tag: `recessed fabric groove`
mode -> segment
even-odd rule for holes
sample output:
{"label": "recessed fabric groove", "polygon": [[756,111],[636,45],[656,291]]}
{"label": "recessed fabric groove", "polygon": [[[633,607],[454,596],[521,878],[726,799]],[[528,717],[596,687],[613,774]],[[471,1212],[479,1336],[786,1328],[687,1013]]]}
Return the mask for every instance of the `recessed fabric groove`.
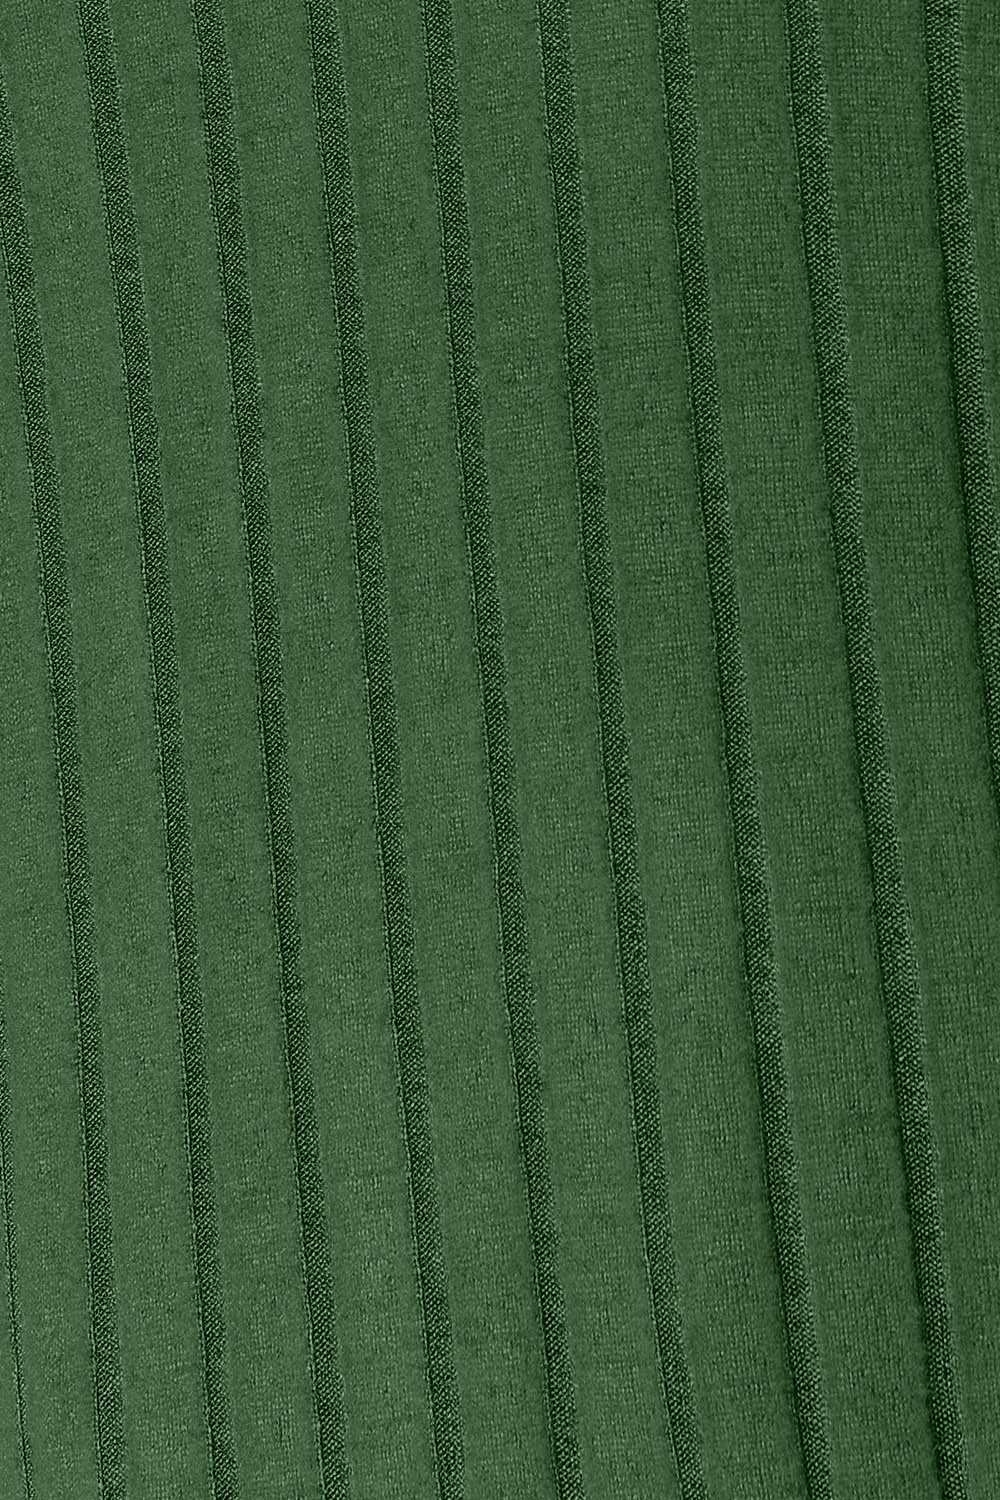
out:
{"label": "recessed fabric groove", "polygon": [[549,159],[553,191],[564,319],[566,368],[580,516],[583,563],[591,628],[609,853],[616,909],[618,962],[627,1044],[633,1129],[647,1273],[660,1372],[683,1500],[703,1500],[706,1495],[699,1429],[683,1332],[663,1150],[645,907],[638,866],[636,825],[607,512],[607,487],[601,431],[569,19],[565,0],[539,0],[537,10]]}
{"label": "recessed fabric groove", "polygon": [[239,1487],[229,1399],[224,1316],[214,1190],[209,1095],[206,1069],[202,991],[185,776],[177,662],[167,556],[167,537],[138,236],[131,194],[113,37],[107,0],[80,0],[80,20],[86,57],[95,148],[101,178],[125,388],[151,669],[179,1017],[195,1277],[202,1348],[206,1425],[215,1500],[235,1500]]}
{"label": "recessed fabric groove", "polygon": [[751,1012],[760,1101],[763,1150],[799,1436],[808,1490],[811,1500],[830,1500],[833,1494],[826,1404],[816,1330],[813,1290],[802,1217],[799,1172],[791,1120],[782,1017],[775,960],[773,903],[760,807],[759,782],[744,663],[706,253],[698,177],[698,135],[687,13],[683,0],[659,0],[659,33],[692,417],[714,627],[737,884],[742,924],[746,990]]}
{"label": "recessed fabric groove", "polygon": [[414,1243],[438,1489],[442,1500],[460,1500],[465,1493],[462,1424],[441,1228],[430,1114],[430,1101],[416,964],[412,908],[407,875],[398,730],[389,636],[387,592],[381,522],[381,503],[357,243],[357,218],[350,152],[349,124],[338,16],[325,0],[310,0],[309,9],[315,108],[323,173],[329,252],[340,347],[341,393],[347,442],[358,601],[364,660],[376,828],[381,869],[384,923]]}
{"label": "recessed fabric groove", "polygon": [[89,852],[77,723],[75,669],[61,512],[60,485],[53,454],[44,354],[24,199],[17,165],[13,125],[4,84],[0,81],[0,223],[32,491],[62,829],[64,886],[71,946],[74,995],[78,1029],[81,1143],[83,1156],[96,1445],[102,1500],[125,1500],[125,1437],[107,1145],[100,1014],[101,994],[96,957]]}
{"label": "recessed fabric groove", "polygon": [[523,878],[521,837],[516,805],[515,772],[510,735],[504,628],[496,569],[477,361],[469,215],[462,161],[451,0],[424,0],[428,89],[447,306],[450,358],[489,786],[501,949],[522,1161],[524,1169],[537,1296],[543,1342],[551,1445],[557,1488],[561,1500],[581,1500],[584,1494],[574,1383],[569,1349],[547,1140]]}
{"label": "recessed fabric groove", "polygon": [[26,1421],[23,1362],[20,1331],[21,1327],[21,1310],[17,1274],[17,1240],[14,1216],[12,1170],[11,1109],[9,1086],[9,1065],[3,991],[0,989],[0,1177],[7,1272],[7,1294],[11,1333],[11,1347],[15,1388],[19,1450],[25,1500],[34,1500],[31,1457]]}
{"label": "recessed fabric groove", "polygon": [[319,1462],[325,1497],[344,1500],[348,1493],[342,1386],[333,1301],[331,1259],[310,1050],[309,1023],[300,965],[301,946],[278,601],[270,549],[270,503],[264,458],[258,371],[235,132],[232,84],[221,12],[216,0],[191,0],[198,49],[203,122],[223,302],[244,527],[273,908],[280,973],[280,995],[292,1123],[295,1175]]}
{"label": "recessed fabric groove", "polygon": [[888,1025],[917,1289],[922,1313],[931,1425],[943,1500],[967,1500],[967,1467],[952,1330],[947,1271],[925,1054],[921,990],[904,884],[895,794],[879,673],[863,529],[863,509],[843,284],[833,195],[829,117],[820,48],[820,20],[815,0],[788,0],[787,10],[792,118],[797,156],[805,260],[810,295],[825,466],[830,500],[832,533],[853,708],[861,796],[871,865],[876,940]]}
{"label": "recessed fabric groove", "polygon": [[986,389],[985,353],[966,151],[966,125],[963,86],[964,64],[960,5],[953,0],[925,0],[925,18],[929,110],[937,196],[937,212],[951,344],[951,375],[964,495],[969,557],[976,603],[979,647],[994,795],[1000,809],[1000,523],[997,512],[996,466]]}

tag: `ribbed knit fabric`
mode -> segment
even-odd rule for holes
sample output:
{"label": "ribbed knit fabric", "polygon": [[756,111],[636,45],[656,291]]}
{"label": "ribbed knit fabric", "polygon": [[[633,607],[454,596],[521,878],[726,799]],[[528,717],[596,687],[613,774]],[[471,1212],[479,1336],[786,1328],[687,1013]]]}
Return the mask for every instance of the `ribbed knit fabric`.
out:
{"label": "ribbed knit fabric", "polygon": [[3,0],[0,25],[0,1500],[995,1500],[1000,1493],[1000,507],[1000,9],[990,0],[508,0]]}

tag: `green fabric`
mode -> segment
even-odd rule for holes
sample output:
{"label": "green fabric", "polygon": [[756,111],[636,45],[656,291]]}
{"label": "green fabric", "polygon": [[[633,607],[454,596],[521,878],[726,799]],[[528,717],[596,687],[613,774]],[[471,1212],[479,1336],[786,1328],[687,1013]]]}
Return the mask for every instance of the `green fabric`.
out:
{"label": "green fabric", "polygon": [[1000,397],[1000,10],[989,0],[711,0],[139,0],[4,0],[0,10],[0,1154],[0,1496],[30,1500],[993,1500],[1000,1492],[1000,554],[993,431]]}

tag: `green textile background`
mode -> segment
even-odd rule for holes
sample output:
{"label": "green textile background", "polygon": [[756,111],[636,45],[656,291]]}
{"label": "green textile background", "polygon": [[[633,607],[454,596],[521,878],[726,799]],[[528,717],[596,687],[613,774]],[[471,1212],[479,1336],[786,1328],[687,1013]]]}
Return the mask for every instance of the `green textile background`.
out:
{"label": "green textile background", "polygon": [[1000,560],[994,439],[1000,396],[1000,9],[990,0],[503,0],[1,0],[0,22],[0,1172],[5,1233],[0,1311],[0,1496],[5,1500],[793,1500],[994,1500],[1000,1489]]}

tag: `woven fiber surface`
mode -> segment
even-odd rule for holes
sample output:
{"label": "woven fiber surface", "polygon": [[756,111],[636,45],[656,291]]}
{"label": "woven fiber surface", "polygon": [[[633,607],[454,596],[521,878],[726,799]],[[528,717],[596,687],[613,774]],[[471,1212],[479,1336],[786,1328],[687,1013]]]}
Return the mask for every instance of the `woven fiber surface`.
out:
{"label": "woven fiber surface", "polygon": [[984,0],[2,0],[0,36],[0,1500],[998,1500],[1000,1468],[1000,7]]}

